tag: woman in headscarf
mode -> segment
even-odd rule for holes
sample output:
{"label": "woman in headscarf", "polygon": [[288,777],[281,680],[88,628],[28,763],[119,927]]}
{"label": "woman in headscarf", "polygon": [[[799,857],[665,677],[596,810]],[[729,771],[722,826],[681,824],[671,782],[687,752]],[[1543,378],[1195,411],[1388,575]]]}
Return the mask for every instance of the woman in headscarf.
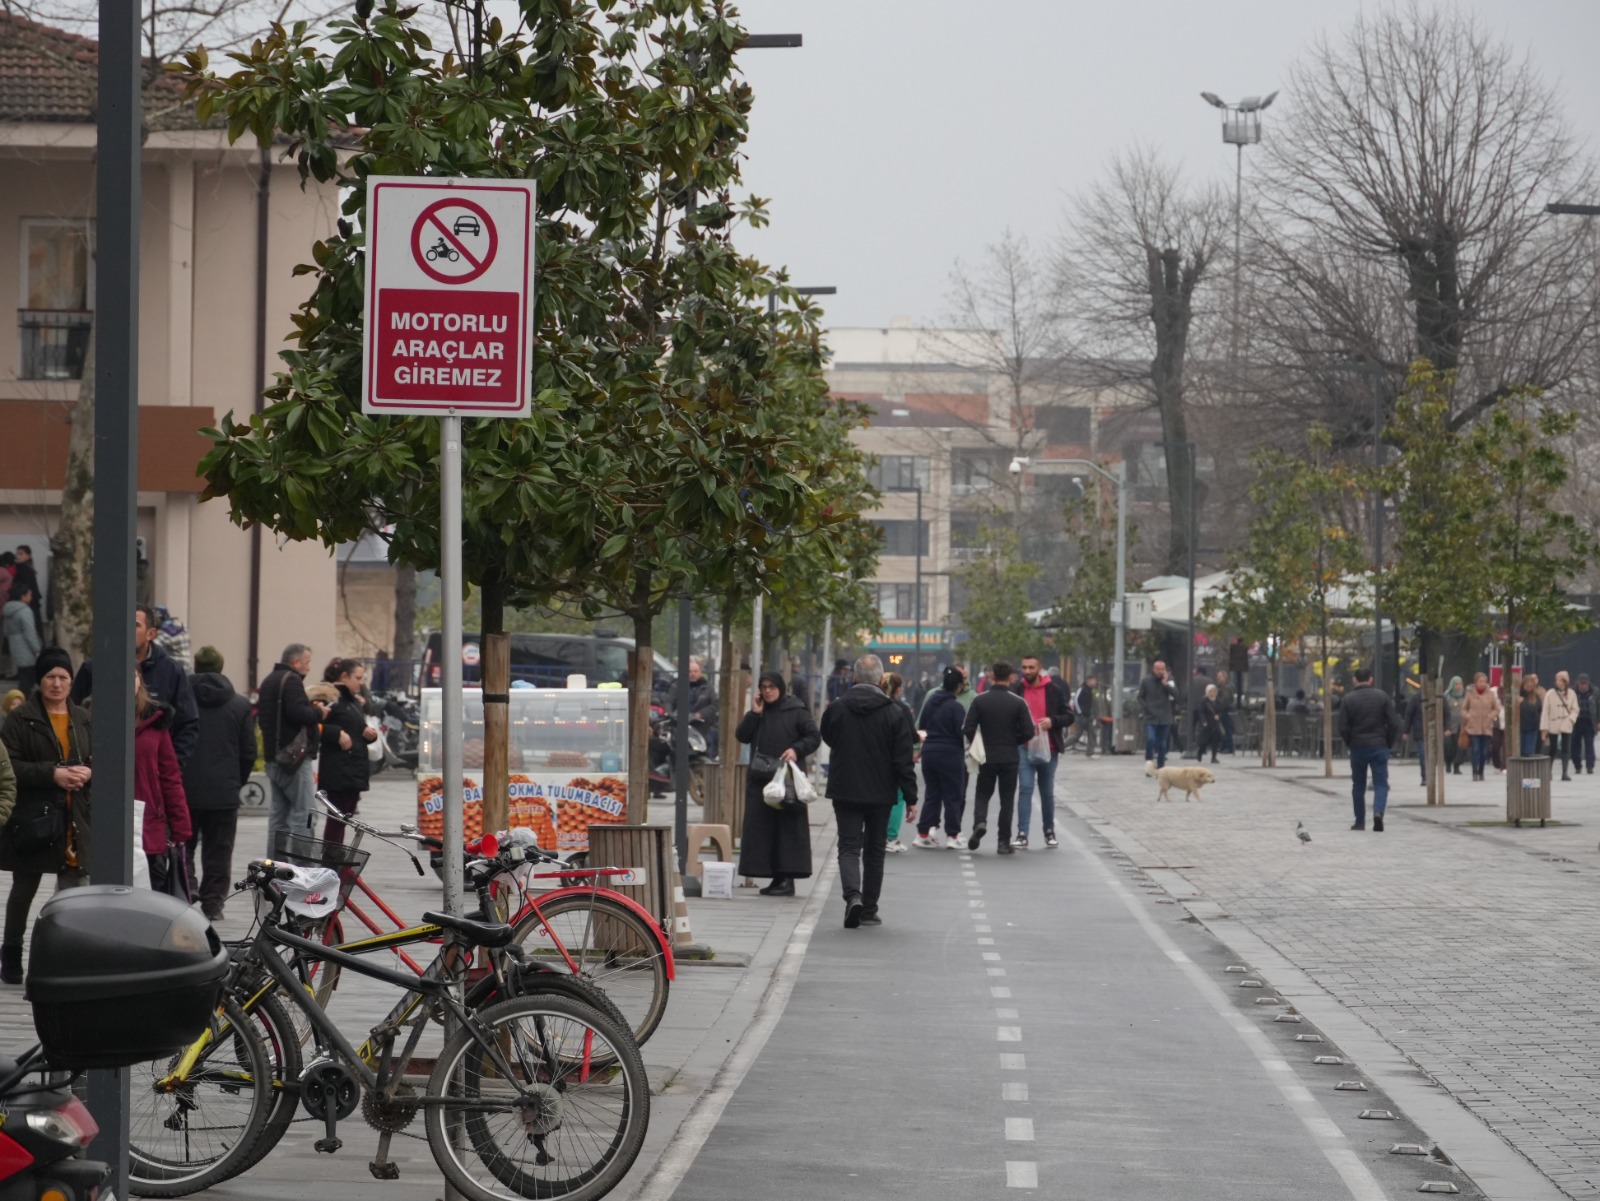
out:
{"label": "woman in headscarf", "polygon": [[1443,756],[1447,772],[1459,775],[1464,741],[1462,737],[1462,703],[1465,698],[1465,685],[1460,675],[1452,677],[1443,697],[1444,705],[1444,739]]}
{"label": "woman in headscarf", "polygon": [[[766,896],[793,896],[794,880],[812,875],[809,823],[805,807],[776,809],[767,805],[761,792],[772,777],[748,773],[738,873],[749,878],[770,878],[771,884],[759,891]],[[783,676],[773,671],[760,674],[755,703],[736,728],[735,737],[752,748],[752,755],[759,754],[777,761],[782,772],[790,761],[805,771],[805,758],[819,747],[822,739],[808,706],[787,693]]]}

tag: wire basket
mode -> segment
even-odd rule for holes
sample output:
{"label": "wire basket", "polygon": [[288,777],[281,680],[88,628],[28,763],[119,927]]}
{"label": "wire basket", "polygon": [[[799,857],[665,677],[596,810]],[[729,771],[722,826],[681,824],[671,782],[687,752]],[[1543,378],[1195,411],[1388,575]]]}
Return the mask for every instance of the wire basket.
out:
{"label": "wire basket", "polygon": [[272,855],[274,859],[304,867],[324,867],[336,870],[340,876],[339,909],[347,901],[357,878],[370,858],[370,852],[343,844],[291,833],[287,831],[278,831],[273,834]]}

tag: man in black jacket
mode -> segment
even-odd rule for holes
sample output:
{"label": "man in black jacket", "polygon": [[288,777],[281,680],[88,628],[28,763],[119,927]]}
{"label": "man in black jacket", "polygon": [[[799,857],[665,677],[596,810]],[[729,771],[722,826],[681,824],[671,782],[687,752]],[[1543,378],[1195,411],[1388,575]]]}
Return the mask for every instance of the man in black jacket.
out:
{"label": "man in black jacket", "polygon": [[1164,661],[1155,661],[1151,674],[1142,680],[1137,693],[1141,718],[1145,728],[1146,761],[1159,768],[1165,766],[1172,729],[1177,692]]}
{"label": "man in black jacket", "polygon": [[1010,845],[1020,850],[1028,847],[1033,794],[1037,782],[1044,838],[1050,849],[1059,846],[1055,832],[1054,780],[1058,763],[1065,744],[1066,731],[1076,720],[1068,704],[1066,691],[1060,684],[1043,673],[1038,656],[1026,655],[1021,660],[1021,678],[1012,680],[1011,690],[1025,701],[1037,731],[1048,731],[1048,758],[1036,763],[1031,752],[1019,755],[1017,835]]}
{"label": "man in black jacket", "polygon": [[1373,677],[1371,668],[1362,667],[1354,672],[1355,685],[1345,697],[1339,712],[1340,735],[1349,751],[1352,774],[1352,794],[1355,820],[1352,829],[1365,830],[1365,797],[1367,777],[1370,769],[1374,783],[1373,828],[1376,833],[1384,830],[1383,817],[1387,806],[1389,750],[1402,728],[1391,697],[1372,686]]}
{"label": "man in black jacket", "polygon": [[846,908],[844,923],[846,929],[882,924],[878,913],[889,818],[898,796],[903,796],[910,812],[916,809],[919,794],[913,756],[914,734],[911,713],[882,690],[883,664],[876,655],[867,655],[856,661],[854,685],[824,710],[820,725],[821,737],[831,749],[827,793],[834,806],[838,829],[838,861]]}
{"label": "man in black jacket", "polygon": [[204,867],[198,894],[204,915],[213,922],[220,920],[233,877],[231,864],[240,802],[240,791],[253,770],[257,755],[256,725],[248,701],[238,694],[223,673],[224,659],[216,649],[206,645],[195,654],[196,674],[191,682],[199,708],[199,737],[194,753],[183,769],[184,788],[192,818],[193,834],[189,844],[190,862]]}
{"label": "man in black jacket", "polygon": [[187,765],[199,739],[199,713],[188,675],[181,664],[170,656],[155,640],[161,625],[153,607],[141,605],[135,608],[135,646],[136,665],[151,700],[163,703],[172,710],[170,735],[180,766]]}
{"label": "man in black jacket", "polygon": [[1019,748],[1031,740],[1035,732],[1035,725],[1026,702],[1010,690],[1012,671],[1011,663],[1001,660],[992,665],[990,675],[993,686],[979,694],[968,709],[963,732],[970,745],[975,733],[982,732],[984,762],[979,766],[975,796],[975,824],[968,841],[968,850],[977,850],[985,833],[988,808],[997,783],[1000,791],[998,855],[1014,854],[1011,842],[1013,809],[1021,755]]}
{"label": "man in black jacket", "polygon": [[[328,707],[308,700],[303,679],[311,668],[312,650],[301,644],[290,644],[258,690],[258,709],[266,771],[271,786],[267,850],[270,856],[274,837],[279,830],[306,835],[312,832],[315,786],[314,772],[320,724],[327,715]],[[302,730],[306,733],[304,757],[297,767],[287,768],[275,761],[279,751],[291,745]]]}

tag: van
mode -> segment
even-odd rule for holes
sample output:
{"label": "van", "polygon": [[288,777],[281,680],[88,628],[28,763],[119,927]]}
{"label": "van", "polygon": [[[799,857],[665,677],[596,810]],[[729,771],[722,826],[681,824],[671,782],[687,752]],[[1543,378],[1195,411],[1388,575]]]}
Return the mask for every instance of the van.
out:
{"label": "van", "polygon": [[[570,674],[584,674],[590,686],[624,682],[629,658],[635,649],[635,639],[606,634],[595,635],[512,633],[510,639],[510,681],[523,681],[538,687],[565,687]],[[438,687],[442,684],[441,632],[430,632],[423,655],[421,678],[423,687]],[[477,632],[463,634],[462,660],[464,685],[481,685],[481,637]],[[654,686],[659,687],[675,678],[676,666],[658,651],[654,655]]]}

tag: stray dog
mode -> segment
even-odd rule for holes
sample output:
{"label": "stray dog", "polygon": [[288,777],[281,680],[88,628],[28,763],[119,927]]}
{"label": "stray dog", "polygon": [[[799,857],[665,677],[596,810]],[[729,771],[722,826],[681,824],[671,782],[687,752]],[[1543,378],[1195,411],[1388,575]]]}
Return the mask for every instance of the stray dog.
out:
{"label": "stray dog", "polygon": [[1184,788],[1186,801],[1191,799],[1202,800],[1201,790],[1205,784],[1215,783],[1215,776],[1207,768],[1198,766],[1168,767],[1156,768],[1153,763],[1146,761],[1145,773],[1157,779],[1159,786],[1158,801],[1171,801],[1169,790],[1175,786]]}

